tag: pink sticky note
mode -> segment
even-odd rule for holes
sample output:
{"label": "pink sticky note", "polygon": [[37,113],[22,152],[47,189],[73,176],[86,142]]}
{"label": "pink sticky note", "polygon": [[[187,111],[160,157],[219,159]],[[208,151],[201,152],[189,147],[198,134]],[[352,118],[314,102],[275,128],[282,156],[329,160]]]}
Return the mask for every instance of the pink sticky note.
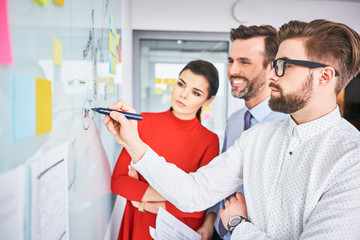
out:
{"label": "pink sticky note", "polygon": [[10,36],[8,20],[8,15],[7,0],[0,0],[0,64],[4,64],[9,65],[13,64],[13,57],[12,53]]}

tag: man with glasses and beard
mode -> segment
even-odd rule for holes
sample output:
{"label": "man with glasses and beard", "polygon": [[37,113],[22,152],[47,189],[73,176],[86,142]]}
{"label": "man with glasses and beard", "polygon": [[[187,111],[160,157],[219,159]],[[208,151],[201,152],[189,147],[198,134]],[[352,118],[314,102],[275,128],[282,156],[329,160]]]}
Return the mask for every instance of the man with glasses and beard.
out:
{"label": "man with glasses and beard", "polygon": [[[133,160],[132,164],[161,195],[183,211],[193,212],[203,210],[243,186],[246,199],[240,192],[225,202],[225,209],[220,210],[221,219],[232,234],[231,239],[344,239],[353,240],[360,238],[360,132],[342,117],[336,104],[336,96],[360,71],[360,36],[351,28],[343,24],[320,19],[307,23],[296,21],[291,21],[280,28],[278,35],[280,42],[279,50],[272,64],[273,69],[270,79],[271,97],[269,103],[272,110],[291,114],[289,119],[272,121],[258,124],[242,134],[229,149],[195,172],[188,174],[180,170],[174,165],[167,163],[138,137],[136,129],[136,121],[127,120],[121,113],[113,112],[103,120],[108,129],[129,152]],[[109,108],[132,112],[136,112],[124,102],[120,101]]]}
{"label": "man with glasses and beard", "polygon": [[[272,111],[269,106],[270,90],[268,86],[270,82],[269,75],[271,71],[271,63],[277,52],[279,44],[277,38],[277,30],[270,25],[250,26],[241,25],[237,28],[231,29],[230,34],[230,38],[232,42],[228,58],[228,67],[227,71],[229,80],[231,85],[231,92],[233,97],[245,100],[245,106],[232,114],[227,121],[222,152],[225,152],[241,135],[244,131],[258,123],[274,120],[288,118],[290,115]],[[225,199],[208,209],[204,224],[196,231],[201,234],[203,240],[210,239],[214,232],[213,239],[230,239],[230,235],[221,221],[219,213],[220,209],[224,208],[224,203],[226,199]],[[237,191],[243,193],[243,187]]]}

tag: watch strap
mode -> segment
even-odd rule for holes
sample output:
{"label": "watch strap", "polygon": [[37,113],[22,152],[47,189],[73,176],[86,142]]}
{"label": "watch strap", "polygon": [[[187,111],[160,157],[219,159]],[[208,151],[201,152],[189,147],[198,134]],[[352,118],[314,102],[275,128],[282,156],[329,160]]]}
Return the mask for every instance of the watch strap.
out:
{"label": "watch strap", "polygon": [[249,220],[244,217],[240,216],[239,215],[240,219],[240,222],[237,224],[233,226],[230,226],[230,220],[228,224],[229,233],[232,234],[233,230],[234,232],[235,227],[239,225],[243,222],[250,222]]}

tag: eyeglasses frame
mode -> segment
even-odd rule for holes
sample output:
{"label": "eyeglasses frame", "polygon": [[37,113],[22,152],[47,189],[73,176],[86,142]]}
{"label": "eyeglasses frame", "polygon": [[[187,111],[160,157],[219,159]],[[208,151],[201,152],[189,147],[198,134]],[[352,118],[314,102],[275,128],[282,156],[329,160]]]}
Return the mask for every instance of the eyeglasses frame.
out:
{"label": "eyeglasses frame", "polygon": [[[295,60],[283,58],[279,58],[277,59],[272,61],[271,63],[271,67],[274,68],[275,68],[275,74],[279,77],[280,77],[284,76],[287,63],[299,66],[307,67],[312,69],[315,68],[325,67],[329,67],[329,65],[327,65],[320,63],[310,61],[300,60]],[[281,76],[279,76],[277,72],[276,63],[279,60],[283,60],[284,62],[283,72]],[[339,77],[339,73],[334,69],[336,78],[338,75]]]}

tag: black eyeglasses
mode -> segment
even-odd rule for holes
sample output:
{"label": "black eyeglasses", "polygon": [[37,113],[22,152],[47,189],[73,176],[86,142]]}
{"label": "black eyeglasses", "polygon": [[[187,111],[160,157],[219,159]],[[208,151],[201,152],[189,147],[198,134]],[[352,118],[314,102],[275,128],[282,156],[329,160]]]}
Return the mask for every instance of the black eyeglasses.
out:
{"label": "black eyeglasses", "polygon": [[[287,63],[295,65],[302,66],[310,68],[312,68],[327,67],[328,65],[323,64],[315,62],[300,60],[293,60],[282,58],[280,58],[273,61],[272,62],[272,68],[275,68],[275,73],[278,77],[282,77],[285,73],[286,65]],[[335,76],[339,76],[339,74],[334,68],[335,72]]]}

